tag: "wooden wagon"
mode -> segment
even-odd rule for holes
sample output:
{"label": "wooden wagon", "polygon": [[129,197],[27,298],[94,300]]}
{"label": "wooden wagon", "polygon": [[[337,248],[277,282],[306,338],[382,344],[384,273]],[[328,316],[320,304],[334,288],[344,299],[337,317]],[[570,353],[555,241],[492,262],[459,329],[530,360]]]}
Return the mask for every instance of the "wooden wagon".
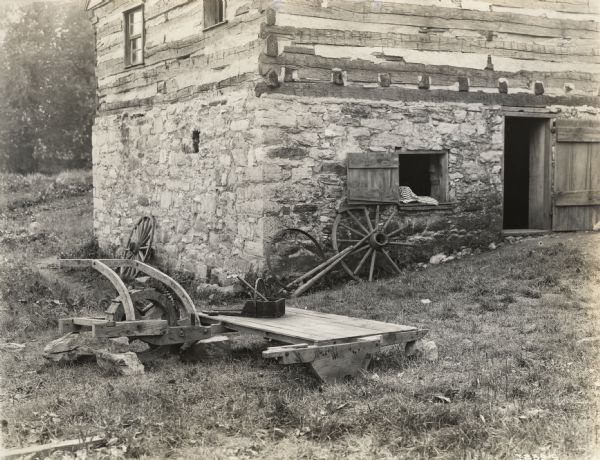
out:
{"label": "wooden wagon", "polygon": [[[59,266],[66,268],[93,268],[110,280],[119,295],[111,304],[102,318],[79,317],[60,319],[59,326],[62,333],[90,330],[93,336],[106,338],[123,337],[141,340],[153,347],[167,346],[194,342],[223,334],[236,333],[254,334],[284,344],[267,348],[263,353],[263,358],[276,359],[283,364],[308,363],[323,381],[331,382],[356,375],[362,369],[366,369],[373,355],[383,347],[396,344],[411,344],[423,337],[428,331],[413,327],[287,307],[285,316],[278,318],[260,318],[222,315],[214,316],[199,312],[183,287],[173,279],[160,271],[140,261],[127,259],[62,259]],[[149,276],[156,286],[137,289],[128,288],[114,269],[126,269],[135,270]]]}

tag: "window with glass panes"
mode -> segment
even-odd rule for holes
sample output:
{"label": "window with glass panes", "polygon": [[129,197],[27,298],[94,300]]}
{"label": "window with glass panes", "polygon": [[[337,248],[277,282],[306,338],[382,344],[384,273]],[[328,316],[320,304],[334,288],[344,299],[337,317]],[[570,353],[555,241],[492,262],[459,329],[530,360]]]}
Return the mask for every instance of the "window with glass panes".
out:
{"label": "window with glass panes", "polygon": [[225,21],[225,0],[204,0],[204,29],[210,28],[216,25],[221,24]]}
{"label": "window with glass panes", "polygon": [[125,13],[125,33],[126,37],[125,50],[125,59],[126,65],[135,65],[143,63],[144,30],[143,9],[144,8],[140,7]]}

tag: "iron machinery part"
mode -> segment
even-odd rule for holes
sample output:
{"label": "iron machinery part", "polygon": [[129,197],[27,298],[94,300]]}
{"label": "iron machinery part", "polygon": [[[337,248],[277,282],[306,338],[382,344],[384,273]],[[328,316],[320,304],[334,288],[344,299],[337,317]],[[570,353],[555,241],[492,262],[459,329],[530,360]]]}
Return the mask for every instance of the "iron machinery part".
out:
{"label": "iron machinery part", "polygon": [[367,236],[365,243],[355,250],[351,256],[344,259],[341,264],[344,269],[355,280],[365,279],[372,281],[377,278],[400,274],[400,266],[404,257],[402,247],[413,246],[403,240],[403,234],[404,227],[399,223],[397,205],[391,205],[375,204],[377,205],[348,207],[339,210],[332,228],[332,247],[338,253],[349,247],[354,245]]}
{"label": "iron machinery part", "polygon": [[[168,326],[176,326],[181,324],[181,320],[186,318],[184,311],[176,305],[172,298],[154,288],[145,288],[129,291],[130,296],[134,305],[135,315],[135,320],[143,320],[162,319],[167,320]],[[116,297],[111,303],[106,311],[106,320],[117,322],[125,320],[125,312],[120,297]]]}
{"label": "iron machinery part", "polygon": [[325,260],[325,254],[319,242],[309,233],[297,228],[285,228],[274,235],[268,242],[266,249],[266,261],[269,272],[277,283],[284,288],[291,282],[317,266]]}
{"label": "iron machinery part", "polygon": [[[136,260],[143,262],[149,259],[151,255],[153,239],[155,227],[155,218],[152,216],[142,216],[137,222],[132,229],[125,247],[123,251],[122,258],[127,259]],[[138,272],[134,267],[119,267],[119,276],[125,281],[131,280],[137,276]]]}

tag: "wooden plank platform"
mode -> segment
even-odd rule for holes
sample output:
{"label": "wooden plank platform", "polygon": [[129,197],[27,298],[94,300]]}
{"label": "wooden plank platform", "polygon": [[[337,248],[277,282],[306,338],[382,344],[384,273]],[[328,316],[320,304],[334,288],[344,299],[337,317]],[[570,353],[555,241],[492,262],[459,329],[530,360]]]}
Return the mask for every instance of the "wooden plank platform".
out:
{"label": "wooden plank platform", "polygon": [[211,319],[219,321],[228,328],[245,332],[268,333],[280,337],[282,341],[293,343],[303,342],[316,344],[343,341],[376,335],[385,335],[403,332],[417,331],[416,327],[405,326],[377,321],[287,307],[285,316],[278,318],[256,318],[229,316],[212,316]]}
{"label": "wooden plank platform", "polygon": [[282,342],[289,345],[272,347],[263,352],[263,357],[277,360],[283,364],[305,363],[310,365],[316,374],[325,382],[330,383],[352,377],[367,369],[373,354],[388,345],[412,343],[422,338],[429,331],[409,326],[287,307],[285,316],[277,318],[258,318],[222,315],[212,316],[200,314],[201,323],[169,326],[166,320],[144,320],[112,322],[99,318],[66,318],[59,321],[61,332],[76,332],[83,329],[90,329],[94,337],[136,337],[155,345],[169,345],[206,339],[222,333],[237,332],[255,334]]}

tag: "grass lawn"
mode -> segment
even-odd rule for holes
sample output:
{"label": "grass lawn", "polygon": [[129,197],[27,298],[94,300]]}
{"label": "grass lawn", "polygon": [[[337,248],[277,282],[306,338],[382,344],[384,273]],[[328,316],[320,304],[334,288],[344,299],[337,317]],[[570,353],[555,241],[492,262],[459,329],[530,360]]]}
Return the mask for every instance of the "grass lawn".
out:
{"label": "grass lawn", "polygon": [[[83,186],[80,191],[0,207],[0,237],[3,250],[0,259],[0,340],[26,344],[25,352],[1,352],[0,407],[4,448],[98,434],[105,435],[113,456],[156,458],[464,458],[597,458],[600,453],[598,404],[600,400],[599,341],[577,342],[584,337],[600,337],[600,233],[559,234],[506,244],[493,251],[416,271],[408,271],[399,277],[378,283],[351,283],[287,302],[292,306],[429,328],[428,338],[438,344],[440,359],[436,363],[405,359],[401,351],[392,347],[376,358],[369,372],[348,383],[324,386],[302,366],[283,366],[260,359],[264,341],[246,336],[235,338],[231,358],[215,362],[182,363],[175,356],[151,364],[143,376],[119,377],[105,376],[94,363],[66,366],[46,365],[40,353],[46,343],[57,336],[56,318],[98,310],[99,298],[69,291],[68,286],[46,282],[32,267],[37,259],[74,251],[91,240],[91,195]],[[33,220],[39,224],[35,232],[26,232]],[[102,453],[89,452],[93,459]]]}

